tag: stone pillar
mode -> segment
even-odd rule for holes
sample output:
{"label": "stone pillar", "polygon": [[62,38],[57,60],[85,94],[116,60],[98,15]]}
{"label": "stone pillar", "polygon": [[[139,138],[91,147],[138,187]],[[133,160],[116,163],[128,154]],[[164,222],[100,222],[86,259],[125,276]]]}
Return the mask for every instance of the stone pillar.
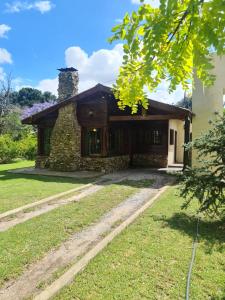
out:
{"label": "stone pillar", "polygon": [[[215,113],[222,114],[223,110],[223,98],[225,86],[225,56],[221,57],[215,56],[213,58],[214,68],[211,73],[217,76],[213,86],[208,87],[204,87],[203,83],[197,78],[195,78],[195,83],[193,91],[193,101],[192,99],[193,107],[193,114],[192,135],[193,139],[199,137],[200,135],[208,130],[210,125],[208,121],[215,119]],[[193,150],[192,157],[192,164],[193,166],[198,164],[197,159],[197,153]]]}
{"label": "stone pillar", "polygon": [[81,129],[78,123],[76,115],[76,103],[69,103],[59,109],[58,116],[52,133],[51,140],[51,150],[49,160],[50,169],[62,171],[74,171],[80,169],[81,149]]}
{"label": "stone pillar", "polygon": [[60,71],[59,76],[58,96],[58,100],[59,102],[65,100],[78,94],[78,86],[79,80],[78,71],[74,68],[60,68],[62,69],[57,69]]}

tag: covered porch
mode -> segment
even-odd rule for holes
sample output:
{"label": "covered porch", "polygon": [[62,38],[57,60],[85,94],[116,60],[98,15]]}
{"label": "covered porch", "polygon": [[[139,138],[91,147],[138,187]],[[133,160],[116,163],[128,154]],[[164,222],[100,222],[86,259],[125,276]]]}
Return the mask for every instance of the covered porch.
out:
{"label": "covered porch", "polygon": [[[109,168],[109,162],[117,164],[119,160],[122,165],[133,167],[145,167],[166,168],[175,164],[183,164],[184,152],[183,146],[185,137],[184,126],[185,122],[181,119],[171,119],[167,116],[160,117],[156,115],[152,118],[141,116],[111,116],[107,127],[101,128],[82,128],[82,161],[85,162],[89,161],[89,167],[90,169],[95,160],[99,165],[99,161],[104,162]],[[85,163],[85,168],[87,168],[88,164]]]}

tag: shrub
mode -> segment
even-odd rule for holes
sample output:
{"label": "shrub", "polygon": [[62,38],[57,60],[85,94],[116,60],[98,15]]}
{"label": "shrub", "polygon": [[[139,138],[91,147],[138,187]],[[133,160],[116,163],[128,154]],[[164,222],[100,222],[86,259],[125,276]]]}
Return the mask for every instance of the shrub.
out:
{"label": "shrub", "polygon": [[36,155],[37,143],[37,142],[36,138],[34,134],[31,134],[25,137],[21,140],[17,142],[17,145],[19,156],[26,159],[30,160],[34,160]]}
{"label": "shrub", "polygon": [[5,134],[6,135],[0,135],[0,163],[8,163],[12,161],[13,159],[17,157],[18,153],[17,149],[16,144],[9,135]]}
{"label": "shrub", "polygon": [[215,216],[223,218],[225,215],[225,114],[222,116],[218,116],[217,120],[212,125],[209,131],[194,141],[187,147],[197,149],[199,165],[191,168],[186,169],[181,177],[182,182],[181,189],[181,194],[186,200],[183,206],[185,208],[193,201],[198,200],[199,204],[199,211],[207,214],[213,217]]}

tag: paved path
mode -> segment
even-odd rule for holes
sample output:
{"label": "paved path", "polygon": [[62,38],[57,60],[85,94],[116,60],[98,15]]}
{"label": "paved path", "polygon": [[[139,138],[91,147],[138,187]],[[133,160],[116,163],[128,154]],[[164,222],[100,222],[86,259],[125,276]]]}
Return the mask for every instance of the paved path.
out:
{"label": "paved path", "polygon": [[79,233],[74,234],[69,240],[64,243],[58,248],[48,253],[43,259],[32,265],[15,281],[9,282],[4,288],[0,290],[0,300],[18,300],[25,299],[40,292],[38,285],[49,280],[52,276],[59,268],[66,267],[68,264],[73,263],[82,255],[83,255],[98,242],[103,238],[106,233],[110,232],[115,225],[125,220],[150,199],[154,197],[160,190],[164,186],[172,180],[166,176],[146,173],[133,172],[132,174],[127,177],[131,180],[152,179],[156,180],[151,187],[141,189],[138,193],[130,197],[119,205],[103,216],[97,223],[90,226],[86,229]]}

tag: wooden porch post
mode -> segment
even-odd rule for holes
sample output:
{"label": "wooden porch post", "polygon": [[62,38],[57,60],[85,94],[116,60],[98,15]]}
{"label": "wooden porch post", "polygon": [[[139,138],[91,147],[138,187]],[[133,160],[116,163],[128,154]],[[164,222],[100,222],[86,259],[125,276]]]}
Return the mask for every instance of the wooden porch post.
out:
{"label": "wooden porch post", "polygon": [[108,127],[103,127],[103,131],[102,135],[103,133],[102,139],[103,143],[102,148],[102,154],[103,156],[107,156],[108,154]]}
{"label": "wooden porch post", "polygon": [[[185,123],[184,127],[185,135],[184,133],[185,138],[184,139],[184,143],[187,144],[190,142],[190,120],[189,116],[186,116],[185,119]],[[190,152],[190,150],[186,150],[184,146],[184,158],[183,171],[184,171],[186,167],[191,165]]]}

